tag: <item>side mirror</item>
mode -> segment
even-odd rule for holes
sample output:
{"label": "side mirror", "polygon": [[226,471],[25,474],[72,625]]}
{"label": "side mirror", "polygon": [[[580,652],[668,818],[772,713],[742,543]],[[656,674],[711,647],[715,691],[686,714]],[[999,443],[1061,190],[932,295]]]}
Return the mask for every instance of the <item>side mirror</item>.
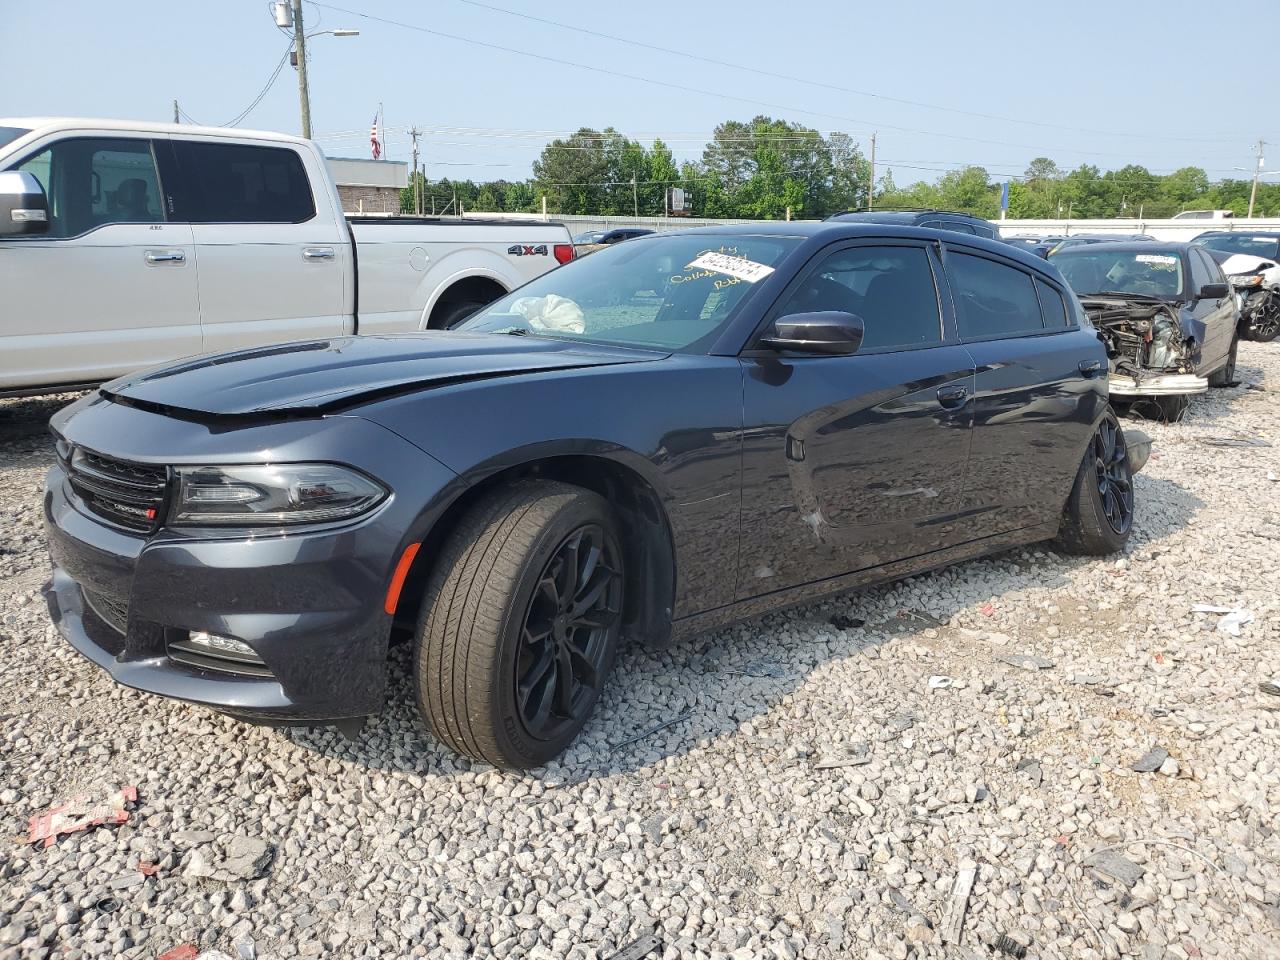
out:
{"label": "side mirror", "polygon": [[862,343],[865,328],[863,319],[855,314],[839,311],[820,311],[794,314],[779,318],[775,321],[772,335],[763,338],[761,342],[764,346],[777,350],[830,355],[846,355],[855,353]]}
{"label": "side mirror", "polygon": [[1223,283],[1211,283],[1203,286],[1199,292],[1198,299],[1206,300],[1213,299],[1224,299],[1228,294],[1229,289],[1227,284]]}
{"label": "side mirror", "polygon": [[16,171],[0,171],[0,237],[47,233],[49,222],[47,198],[38,180],[31,173]]}

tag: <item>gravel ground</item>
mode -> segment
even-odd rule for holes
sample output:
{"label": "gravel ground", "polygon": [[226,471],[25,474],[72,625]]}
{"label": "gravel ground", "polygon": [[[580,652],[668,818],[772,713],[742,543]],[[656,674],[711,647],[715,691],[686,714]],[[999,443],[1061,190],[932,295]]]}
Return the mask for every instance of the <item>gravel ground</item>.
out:
{"label": "gravel ground", "polygon": [[[662,653],[627,652],[594,722],[561,762],[524,777],[457,760],[418,726],[399,654],[393,704],[353,743],[330,731],[271,731],[116,687],[57,638],[38,592],[48,570],[40,527],[40,483],[53,452],[42,424],[58,404],[48,400],[0,401],[0,808],[9,837],[0,842],[0,957],[155,956],[183,942],[233,955],[249,939],[260,957],[606,957],[651,929],[663,943],[651,957],[983,957],[1094,958],[1280,958],[1280,697],[1259,691],[1259,681],[1280,677],[1280,345],[1241,345],[1240,386],[1197,399],[1183,424],[1151,427],[1156,455],[1138,481],[1139,525],[1125,557],[1094,561],[1024,549],[730,629]],[[128,822],[66,837],[48,849],[18,843],[28,816],[73,793],[136,783],[140,799]],[[953,886],[976,869],[959,945],[944,943]],[[1195,602],[1247,608],[1255,617],[1236,637],[1217,629],[1218,615],[1191,612]],[[1275,447],[1213,447],[1206,437],[1261,437]],[[1130,769],[1155,747],[1157,771]]]}

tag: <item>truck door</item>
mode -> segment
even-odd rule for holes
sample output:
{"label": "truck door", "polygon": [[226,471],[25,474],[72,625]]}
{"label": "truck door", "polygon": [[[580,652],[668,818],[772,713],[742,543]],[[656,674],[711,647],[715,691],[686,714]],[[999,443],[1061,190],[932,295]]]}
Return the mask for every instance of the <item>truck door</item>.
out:
{"label": "truck door", "polygon": [[4,323],[0,328],[0,386],[6,389],[102,381],[153,364],[201,352],[194,246],[190,227],[171,218],[170,185],[160,176],[156,155],[166,147],[163,139],[115,135],[73,135],[40,146],[12,167],[33,174],[47,193],[51,226],[45,234],[0,239],[0,288],[4,293]]}
{"label": "truck door", "polygon": [[347,227],[340,210],[335,210],[328,192],[311,189],[324,175],[323,169],[309,170],[301,152],[286,144],[250,144],[216,138],[172,138],[185,189],[180,199],[180,213],[191,222],[197,251],[201,323],[206,353],[290,340],[341,335],[349,329],[347,279],[351,269]]}

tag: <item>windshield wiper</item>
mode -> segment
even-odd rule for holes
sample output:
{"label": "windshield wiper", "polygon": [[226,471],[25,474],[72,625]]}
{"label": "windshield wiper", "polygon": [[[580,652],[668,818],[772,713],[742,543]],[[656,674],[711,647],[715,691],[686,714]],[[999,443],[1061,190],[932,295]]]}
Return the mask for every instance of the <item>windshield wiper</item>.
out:
{"label": "windshield wiper", "polygon": [[1121,291],[1103,291],[1099,292],[1086,294],[1079,294],[1079,296],[1086,299],[1096,297],[1112,297],[1124,299],[1133,299],[1157,301],[1164,301],[1172,298],[1153,295]]}

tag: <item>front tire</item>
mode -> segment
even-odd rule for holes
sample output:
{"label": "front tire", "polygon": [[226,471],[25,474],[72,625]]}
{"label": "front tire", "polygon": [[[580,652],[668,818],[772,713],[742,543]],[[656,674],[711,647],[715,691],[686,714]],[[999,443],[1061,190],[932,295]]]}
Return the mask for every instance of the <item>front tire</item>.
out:
{"label": "front tire", "polygon": [[1232,339],[1226,363],[1223,367],[1216,371],[1207,378],[1209,386],[1217,388],[1226,387],[1236,382],[1236,365],[1239,343],[1239,333],[1233,333]]}
{"label": "front tire", "polygon": [[618,643],[624,588],[622,556],[609,503],[595,493],[559,482],[523,481],[487,495],[468,512],[449,539],[430,578],[416,635],[414,669],[419,710],[437,737],[459,753],[504,768],[521,769],[539,766],[559,755],[587,723],[612,668]]}
{"label": "front tire", "polygon": [[1055,544],[1063,553],[1098,556],[1110,554],[1121,550],[1131,535],[1134,512],[1134,495],[1133,478],[1123,431],[1114,413],[1108,410],[1099,424],[1082,460],[1064,510],[1062,522]]}

